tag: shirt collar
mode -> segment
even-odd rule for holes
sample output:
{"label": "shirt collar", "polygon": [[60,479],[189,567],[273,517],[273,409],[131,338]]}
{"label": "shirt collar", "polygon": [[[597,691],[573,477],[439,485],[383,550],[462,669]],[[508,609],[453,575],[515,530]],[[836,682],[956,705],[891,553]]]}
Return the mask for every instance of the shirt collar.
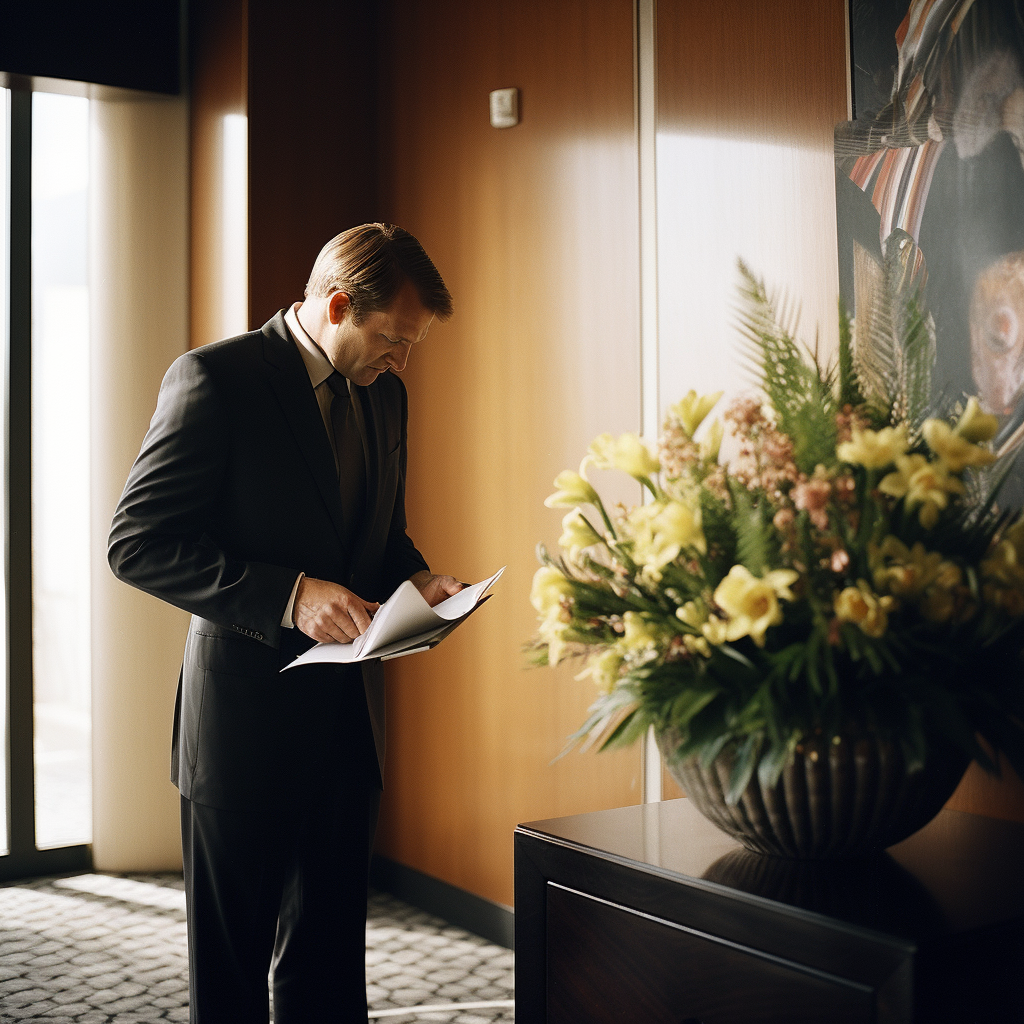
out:
{"label": "shirt collar", "polygon": [[334,368],[323,352],[316,344],[299,322],[296,312],[301,303],[296,301],[285,313],[284,319],[291,335],[298,348],[313,387],[318,387],[334,372]]}

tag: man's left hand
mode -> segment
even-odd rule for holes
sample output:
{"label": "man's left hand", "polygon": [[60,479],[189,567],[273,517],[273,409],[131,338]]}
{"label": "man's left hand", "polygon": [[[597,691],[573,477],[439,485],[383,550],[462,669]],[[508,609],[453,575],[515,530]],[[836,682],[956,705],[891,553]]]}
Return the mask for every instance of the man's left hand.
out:
{"label": "man's left hand", "polygon": [[449,575],[434,575],[425,569],[411,576],[410,581],[415,585],[429,605],[432,607],[463,589],[465,585]]}

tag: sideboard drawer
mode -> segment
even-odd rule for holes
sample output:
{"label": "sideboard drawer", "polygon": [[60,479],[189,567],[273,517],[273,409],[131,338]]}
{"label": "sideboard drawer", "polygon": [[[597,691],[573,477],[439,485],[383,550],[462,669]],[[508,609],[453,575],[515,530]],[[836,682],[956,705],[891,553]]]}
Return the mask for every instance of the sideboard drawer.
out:
{"label": "sideboard drawer", "polygon": [[866,1024],[874,1020],[874,997],[870,988],[810,969],[550,882],[547,886],[547,1024],[715,1024]]}

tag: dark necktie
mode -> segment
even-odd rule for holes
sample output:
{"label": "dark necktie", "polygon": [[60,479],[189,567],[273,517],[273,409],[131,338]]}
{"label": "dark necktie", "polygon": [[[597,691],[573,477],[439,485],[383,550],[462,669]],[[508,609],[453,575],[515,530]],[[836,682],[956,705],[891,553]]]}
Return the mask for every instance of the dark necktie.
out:
{"label": "dark necktie", "polygon": [[366,476],[363,446],[350,396],[347,379],[335,371],[326,381],[334,394],[330,410],[338,466],[340,495],[346,532],[350,543],[354,540],[358,532],[366,500]]}

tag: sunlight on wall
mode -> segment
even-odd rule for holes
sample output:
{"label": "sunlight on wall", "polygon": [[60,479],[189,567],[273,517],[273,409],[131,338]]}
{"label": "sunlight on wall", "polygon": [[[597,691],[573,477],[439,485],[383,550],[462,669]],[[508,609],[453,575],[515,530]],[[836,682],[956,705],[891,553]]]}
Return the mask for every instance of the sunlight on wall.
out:
{"label": "sunlight on wall", "polygon": [[186,99],[135,94],[91,101],[91,139],[90,231],[92,500],[93,866],[100,871],[180,870],[177,792],[168,779],[168,752],[176,683],[189,615],[116,580],[106,562],[107,535],[113,512],[152,415],[160,382],[169,364],[188,347],[188,104]]}
{"label": "sunlight on wall", "polygon": [[658,216],[659,373],[662,410],[692,388],[703,393],[724,389],[729,396],[748,390],[750,378],[740,367],[740,336],[735,326],[739,276],[735,265],[740,257],[773,290],[783,292],[802,309],[798,336],[812,346],[818,328],[823,351],[835,352],[838,344],[837,315],[838,283],[833,158],[831,151],[724,138],[660,133],[657,140]]}
{"label": "sunlight on wall", "polygon": [[222,179],[222,206],[221,217],[222,237],[221,260],[222,288],[222,313],[221,336],[226,337],[245,332],[248,328],[248,263],[247,116],[230,113],[223,118]]}

